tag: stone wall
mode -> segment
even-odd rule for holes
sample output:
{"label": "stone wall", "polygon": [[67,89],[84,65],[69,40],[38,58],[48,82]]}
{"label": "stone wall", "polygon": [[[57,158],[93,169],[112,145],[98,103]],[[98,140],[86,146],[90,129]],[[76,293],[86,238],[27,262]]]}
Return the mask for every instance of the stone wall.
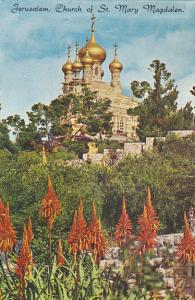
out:
{"label": "stone wall", "polygon": [[[166,263],[167,256],[166,255],[166,249],[169,248],[169,253],[174,257],[177,250],[178,244],[183,235],[184,234],[180,233],[176,234],[159,235],[157,238],[157,249],[156,254],[150,261],[151,265],[157,265],[157,271],[163,274],[163,278],[164,282],[166,288],[175,288],[176,280],[182,282],[183,274],[185,273],[184,287],[184,291],[191,296],[195,297],[195,277],[194,270],[195,266],[193,265],[184,266],[180,265],[177,268],[175,277],[173,277],[173,269],[171,269],[169,264]],[[101,262],[101,265],[103,268],[107,266],[109,267],[112,266],[113,270],[117,272],[122,265],[122,261],[120,258],[120,247],[110,247],[105,257]],[[129,285],[135,285],[135,280],[128,280]]]}
{"label": "stone wall", "polygon": [[[124,142],[124,146],[123,149],[118,149],[114,150],[110,149],[104,149],[104,153],[95,153],[97,154],[91,153],[93,154],[89,153],[83,155],[83,160],[87,161],[91,161],[93,163],[99,163],[106,162],[106,161],[111,153],[112,155],[115,150],[116,160],[121,160],[124,156],[129,154],[133,156],[139,156],[143,154],[145,152],[151,151],[153,149],[155,140],[161,141],[165,141],[166,137],[146,137],[146,141],[145,143],[141,142]],[[182,138],[191,135],[195,132],[194,130],[177,130],[175,131],[170,131],[169,130],[168,135],[172,134],[176,134],[177,136]]]}
{"label": "stone wall", "polygon": [[104,149],[104,152],[102,153],[91,153],[83,154],[83,160],[92,162],[93,163],[101,163],[106,161],[111,155],[115,154],[116,158],[116,160],[119,160],[123,158],[124,156],[129,154],[133,156],[139,156],[143,154],[145,150],[146,151],[149,151],[153,149],[154,142],[155,138],[153,137],[150,137],[146,138],[146,143],[141,142],[137,142],[133,143],[134,142],[124,143],[123,149],[118,149],[114,150],[110,149]]}
{"label": "stone wall", "polygon": [[168,131],[167,135],[175,134],[177,136],[182,138],[192,135],[194,132],[195,134],[195,130],[175,130],[171,131]]}

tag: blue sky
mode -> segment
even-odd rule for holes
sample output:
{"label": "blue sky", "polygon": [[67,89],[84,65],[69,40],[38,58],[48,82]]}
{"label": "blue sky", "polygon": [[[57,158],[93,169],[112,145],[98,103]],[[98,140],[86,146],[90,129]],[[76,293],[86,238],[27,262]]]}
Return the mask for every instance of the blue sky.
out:
{"label": "blue sky", "polygon": [[[176,82],[179,92],[178,102],[181,107],[189,100],[194,101],[189,91],[195,83],[195,2],[191,1],[150,1],[149,4],[155,4],[157,8],[173,7],[182,8],[185,12],[174,14],[145,13],[142,7],[149,2],[137,1],[127,1],[108,0],[102,1],[76,0],[68,1],[44,0],[36,1],[30,0],[22,1],[0,0],[0,101],[2,105],[1,118],[16,113],[24,116],[26,111],[29,111],[32,105],[40,101],[46,103],[58,96],[61,92],[63,77],[61,68],[66,59],[67,47],[70,43],[73,47],[77,40],[82,47],[86,38],[90,36],[90,13],[85,11],[92,3],[96,17],[96,40],[107,50],[107,59],[103,66],[105,73],[104,80],[110,82],[110,74],[108,66],[113,57],[113,46],[116,41],[119,46],[119,57],[124,66],[121,76],[121,80],[124,90],[130,94],[130,82],[134,80],[147,80],[152,82],[152,75],[148,70],[149,64],[155,59],[159,59],[166,64]],[[11,12],[14,3],[18,3],[20,7],[48,7],[51,11],[46,13],[34,12]],[[76,7],[80,5],[83,13],[57,13],[55,9],[56,5],[62,3],[68,7]],[[129,8],[138,8],[138,13],[120,13],[113,7],[120,2],[127,4]],[[103,2],[109,7],[110,13],[98,13],[98,8]],[[72,60],[74,59],[74,47],[72,52]]]}

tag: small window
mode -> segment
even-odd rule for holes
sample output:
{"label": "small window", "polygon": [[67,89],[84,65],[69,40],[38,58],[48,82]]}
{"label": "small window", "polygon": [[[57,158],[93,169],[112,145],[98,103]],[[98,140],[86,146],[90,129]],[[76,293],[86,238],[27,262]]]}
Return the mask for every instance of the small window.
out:
{"label": "small window", "polygon": [[98,73],[98,68],[96,66],[95,70],[95,74],[97,77]]}
{"label": "small window", "polygon": [[122,118],[119,123],[119,128],[120,130],[124,130],[124,124]]}

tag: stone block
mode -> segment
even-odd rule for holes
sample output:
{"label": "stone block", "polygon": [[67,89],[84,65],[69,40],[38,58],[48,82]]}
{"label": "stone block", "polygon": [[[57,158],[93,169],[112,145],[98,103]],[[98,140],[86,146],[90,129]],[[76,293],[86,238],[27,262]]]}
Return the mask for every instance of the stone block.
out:
{"label": "stone block", "polygon": [[141,155],[143,152],[144,151],[145,143],[141,143],[137,142],[139,143],[124,143],[124,150],[125,154],[137,155]]}

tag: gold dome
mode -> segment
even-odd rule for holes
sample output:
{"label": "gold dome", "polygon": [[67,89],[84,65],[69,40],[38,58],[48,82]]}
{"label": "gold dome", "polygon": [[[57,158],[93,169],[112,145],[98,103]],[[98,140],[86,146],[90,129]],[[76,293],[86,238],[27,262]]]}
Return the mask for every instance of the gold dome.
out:
{"label": "gold dome", "polygon": [[[93,62],[103,63],[105,61],[106,57],[106,53],[105,49],[100,46],[96,41],[94,33],[94,21],[95,17],[94,16],[90,19],[92,19],[92,28],[91,37],[87,45],[88,45],[89,53],[89,54],[93,60]],[[83,57],[85,56],[86,52],[86,46],[85,46],[79,50],[79,57],[82,64],[83,62]]]}
{"label": "gold dome", "polygon": [[118,59],[117,52],[117,47],[115,44],[115,56],[113,60],[109,65],[109,68],[111,72],[113,72],[117,71],[121,72],[123,68],[123,66]]}
{"label": "gold dome", "polygon": [[85,50],[86,48],[86,53],[82,59],[82,65],[85,67],[83,68],[91,67],[92,63],[93,65],[93,60],[89,54],[88,46],[86,43],[86,47]]}
{"label": "gold dome", "polygon": [[73,72],[80,72],[82,70],[83,66],[80,61],[78,55],[78,44],[76,44],[76,58],[73,64],[72,63],[72,68]]}
{"label": "gold dome", "polygon": [[70,57],[70,51],[71,47],[68,47],[68,58],[65,64],[63,65],[62,70],[64,73],[71,72],[72,70],[72,63]]}

